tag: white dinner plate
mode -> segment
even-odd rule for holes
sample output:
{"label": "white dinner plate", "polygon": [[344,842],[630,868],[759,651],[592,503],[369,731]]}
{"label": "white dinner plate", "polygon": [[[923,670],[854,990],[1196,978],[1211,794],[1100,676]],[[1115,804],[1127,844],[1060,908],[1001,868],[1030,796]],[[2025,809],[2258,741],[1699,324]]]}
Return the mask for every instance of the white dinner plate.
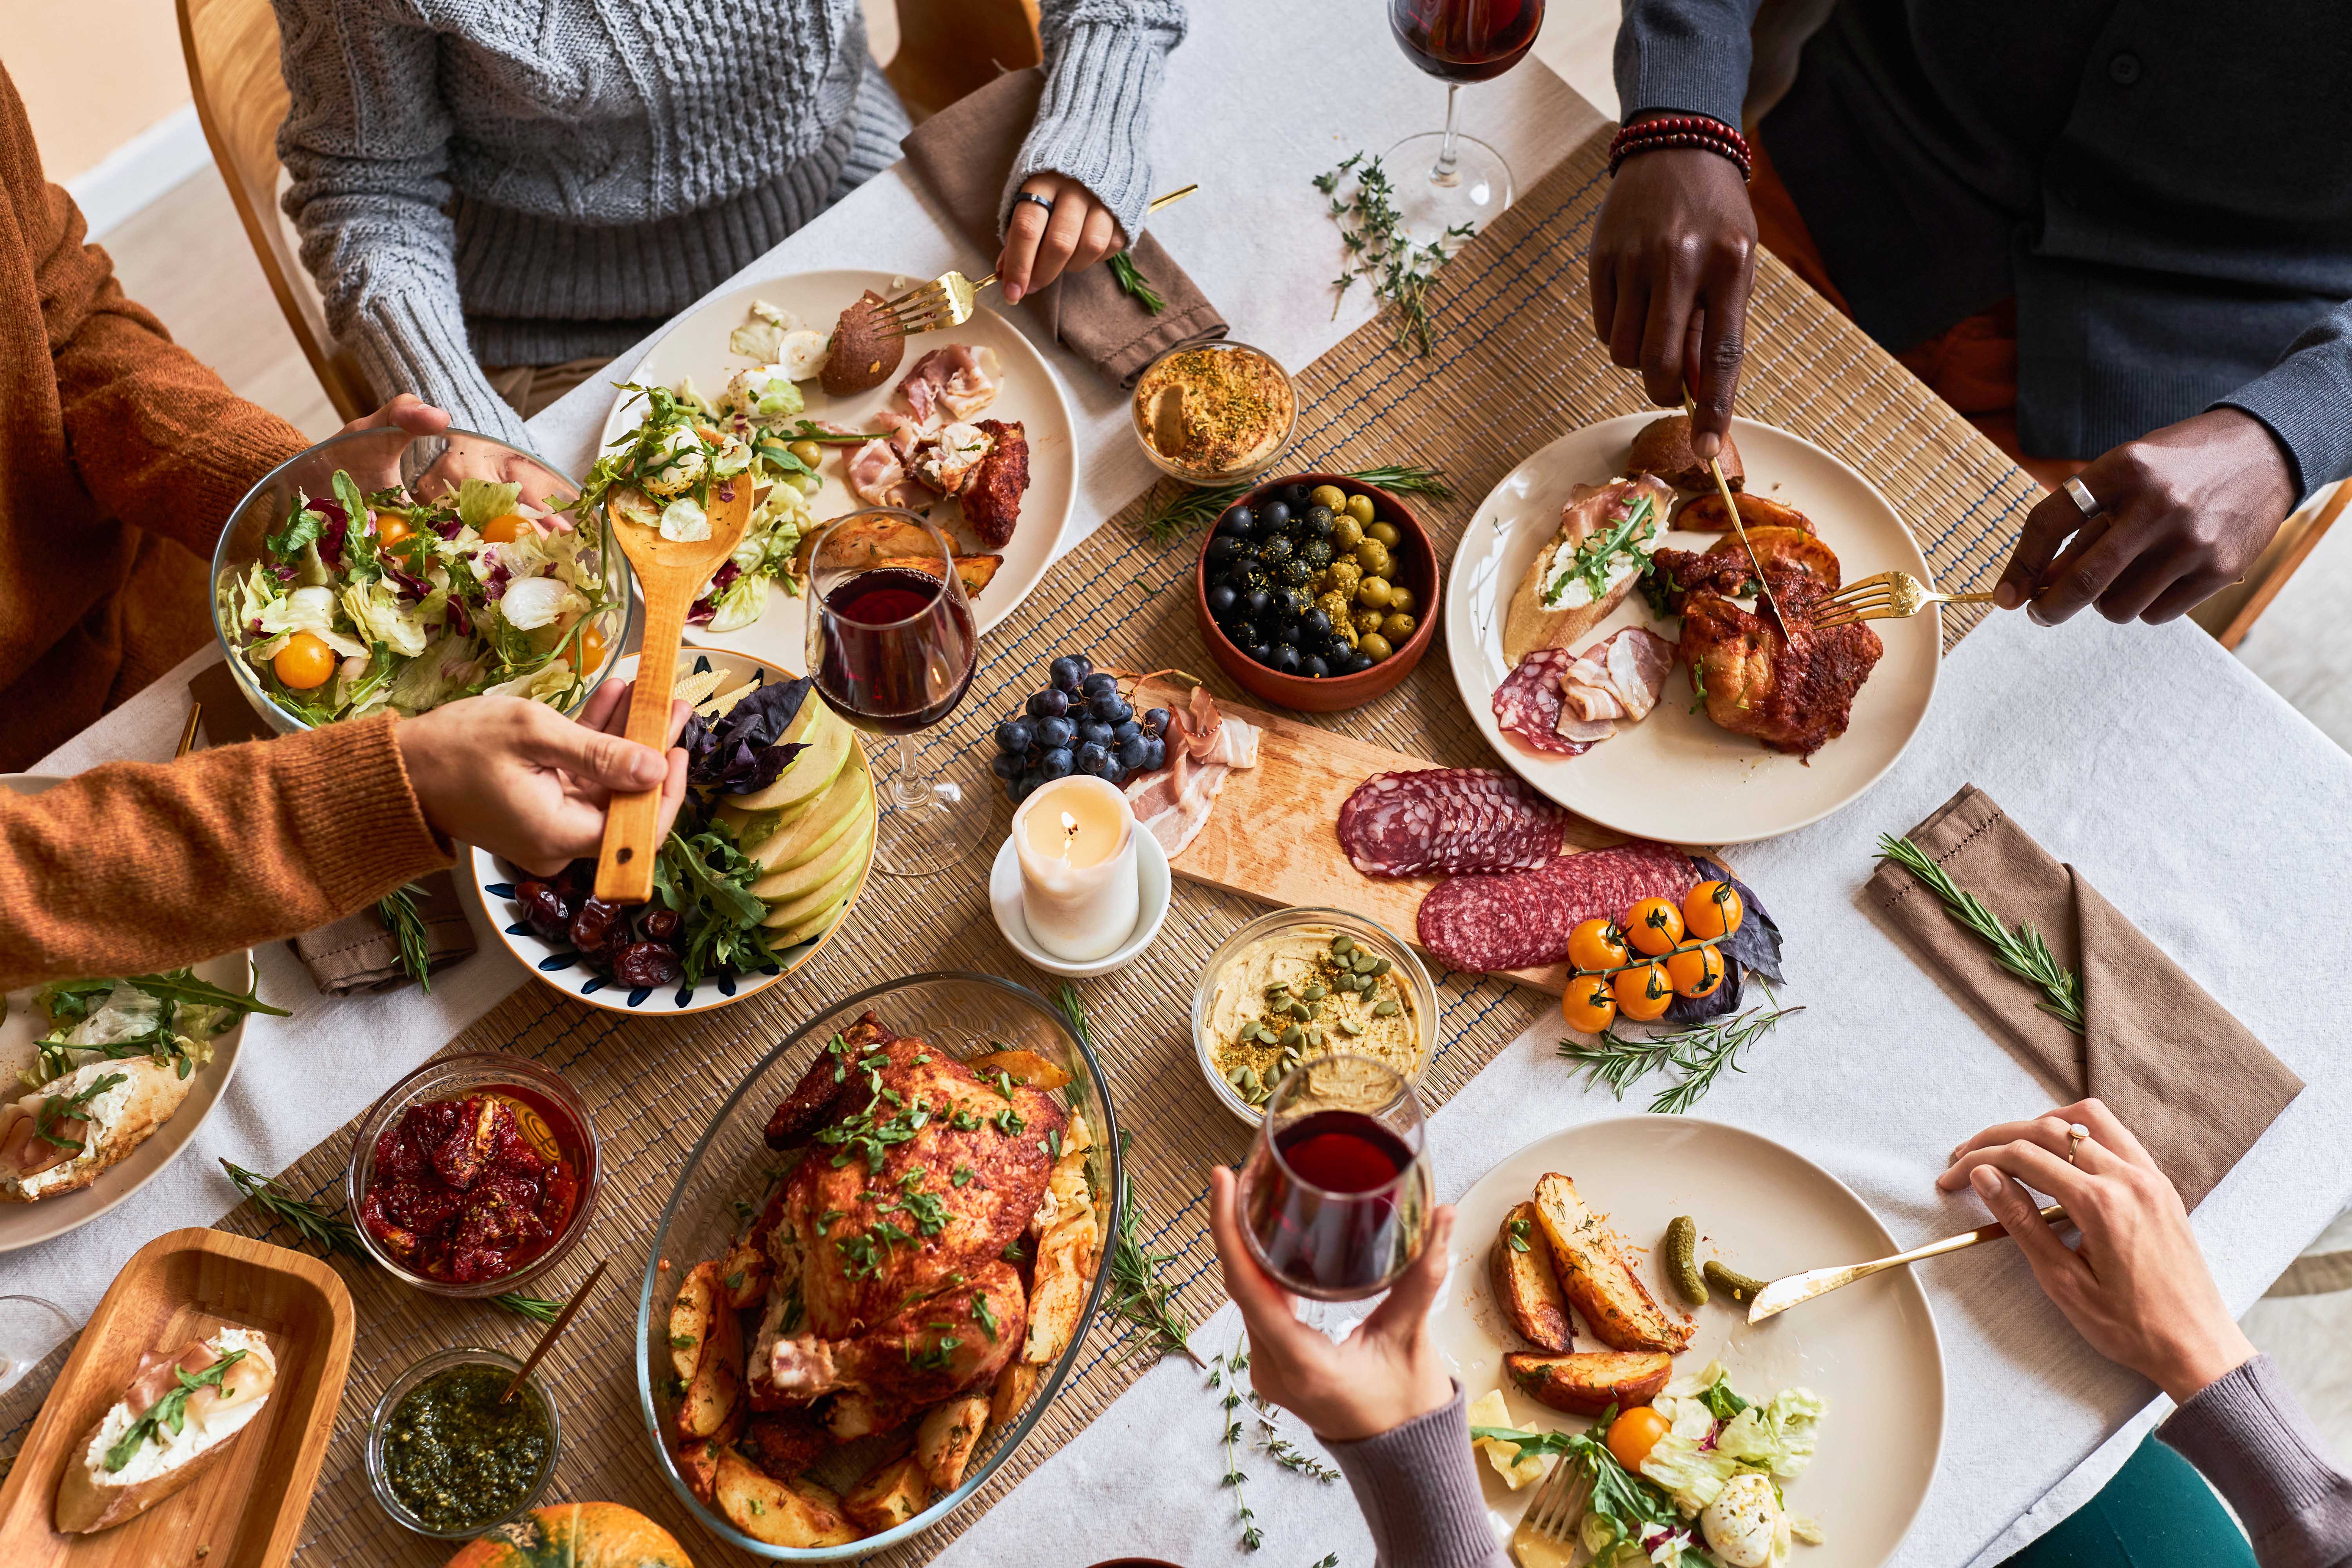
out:
{"label": "white dinner plate", "polygon": [[[235,1072],[247,1020],[242,1018],[211,1041],[212,1061],[199,1071],[178,1111],[133,1152],[78,1191],[28,1204],[0,1204],[0,1252],[30,1246],[81,1226],[125,1201],[178,1156],[218,1103]],[[12,1101],[30,1092],[16,1076],[35,1059],[34,1042],[47,1031],[46,1018],[33,1004],[40,986],[6,994],[6,1016],[0,1020],[0,1100]],[[193,965],[197,977],[236,994],[251,991],[255,973],[249,950],[240,950]],[[66,781],[54,775],[0,775],[0,787],[35,795]],[[282,999],[264,998],[278,1005],[292,1005]]]}
{"label": "white dinner plate", "polygon": [[[961,343],[995,349],[1003,377],[998,395],[981,416],[1022,423],[1029,447],[1029,481],[1013,536],[1001,551],[988,551],[962,526],[958,505],[941,502],[934,518],[966,553],[1002,553],[1005,560],[993,579],[971,603],[981,632],[1005,618],[1039,581],[1055,556],[1072,509],[1076,474],[1073,417],[1053,371],[1020,331],[984,305],[964,325],[911,339],[900,372],[879,387],[853,398],[833,398],[812,381],[802,384],[808,418],[871,430],[873,416],[894,402],[896,387],[906,368],[934,348]],[[833,269],[758,280],[707,300],[674,324],[630,372],[629,381],[674,388],[686,376],[706,395],[717,395],[734,374],[756,363],[729,349],[730,333],[746,323],[754,299],[778,306],[812,329],[829,331],[840,312],[869,288],[890,298],[924,279],[865,269]],[[723,634],[690,625],[688,640],[793,669],[806,665],[803,603],[772,584],[767,609],[751,626]],[[824,521],[864,507],[841,477],[850,447],[830,448],[821,466],[824,488],[809,500],[815,519]],[[626,406],[632,394],[617,394],[598,451],[640,422],[643,405]]]}
{"label": "white dinner plate", "polygon": [[[1579,756],[1535,752],[1499,730],[1491,696],[1511,670],[1502,653],[1502,628],[1512,594],[1545,543],[1554,537],[1570,489],[1622,473],[1633,435],[1657,416],[1641,413],[1612,419],[1565,435],[1524,460],[1482,500],[1456,551],[1445,593],[1445,635],[1456,684],[1474,721],[1507,765],[1545,795],[1584,817],[1620,833],[1673,843],[1712,845],[1742,843],[1784,834],[1821,819],[1860,796],[1896,762],[1927,713],[1939,672],[1940,619],[1934,606],[1911,619],[1873,622],[1886,651],[1854,700],[1848,731],[1806,759],[1777,752],[1691,711],[1694,694],[1687,668],[1678,663],[1653,712]],[[1933,586],[1932,574],[1910,532],[1876,489],[1843,462],[1798,436],[1755,421],[1735,418],[1734,430],[1749,491],[1801,510],[1838,556],[1844,582],[1898,568]],[[1655,622],[1637,591],[1585,637],[1586,647],[1632,625],[1674,631],[1679,621]],[[1664,544],[1702,551],[1724,536],[1675,531]]]}
{"label": "white dinner plate", "polygon": [[[1654,1253],[1670,1221],[1688,1214],[1699,1227],[1699,1256],[1767,1280],[1815,1267],[1883,1257],[1900,1249],[1862,1200],[1825,1170],[1768,1138],[1726,1124],[1680,1116],[1624,1116],[1559,1131],[1506,1157],[1458,1202],[1451,1276],[1430,1317],[1436,1345],[1472,1401],[1500,1386],[1517,1430],[1577,1430],[1590,1423],[1538,1404],[1503,1376],[1503,1354],[1529,1348],[1509,1328],[1490,1285],[1489,1257],[1505,1216],[1548,1172],[1569,1175],[1588,1205],[1627,1243],[1653,1295],[1670,1311],[1680,1306]],[[1795,1547],[1791,1568],[1872,1568],[1889,1562],[1927,1494],[1941,1447],[1945,1390],[1940,1342],[1924,1292],[1907,1269],[1882,1273],[1753,1328],[1725,1296],[1690,1311],[1696,1333],[1675,1363],[1678,1376],[1721,1359],[1737,1391],[1759,1402],[1788,1386],[1808,1386],[1827,1404],[1814,1460],[1785,1490],[1788,1507],[1822,1523],[1824,1544]],[[1514,1527],[1537,1488],[1510,1491],[1482,1455],[1476,1467],[1499,1540]],[[1578,1321],[1576,1350],[1603,1349]]]}

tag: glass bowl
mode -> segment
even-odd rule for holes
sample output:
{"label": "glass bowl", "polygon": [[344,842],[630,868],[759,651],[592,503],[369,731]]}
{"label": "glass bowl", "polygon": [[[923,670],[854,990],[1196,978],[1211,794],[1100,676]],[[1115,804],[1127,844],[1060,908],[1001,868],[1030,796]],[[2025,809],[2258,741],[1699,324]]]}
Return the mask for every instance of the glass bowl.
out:
{"label": "glass bowl", "polygon": [[[419,498],[431,499],[455,488],[449,472],[521,484],[523,501],[549,506],[578,497],[580,484],[532,454],[488,436],[453,426],[440,437],[415,437],[397,427],[339,434],[289,459],[263,478],[239,503],[224,528],[211,563],[215,634],[239,689],[265,722],[280,734],[310,729],[310,722],[284,708],[266,689],[224,624],[227,587],[261,557],[263,538],[282,527],[297,490],[311,496],[329,495],[336,470],[348,470],[365,492],[402,483]],[[622,656],[635,617],[632,574],[606,521],[599,517],[600,559],[607,602],[594,622],[605,638],[605,653],[595,668],[586,671],[572,700],[558,710],[574,713]]]}
{"label": "glass bowl", "polygon": [[[1140,374],[1129,399],[1131,425],[1139,443],[1148,459],[1163,473],[1193,485],[1223,485],[1249,479],[1270,468],[1288,447],[1296,428],[1299,397],[1295,382],[1273,355],[1252,345],[1223,339],[1193,339],[1164,351]],[[1262,378],[1267,391],[1279,390],[1279,434],[1228,462],[1194,464],[1163,452],[1151,437],[1160,403],[1161,384],[1168,378],[1162,369],[1181,355],[1231,356],[1227,369],[1243,369]]]}
{"label": "glass bowl", "polygon": [[[1388,960],[1412,994],[1419,1024],[1419,1058],[1405,1079],[1416,1089],[1436,1049],[1439,1037],[1439,1000],[1428,971],[1410,947],[1384,927],[1360,915],[1336,909],[1313,907],[1274,910],[1238,928],[1210,958],[1196,987],[1191,1017],[1197,1060],[1205,1079],[1222,1105],[1239,1119],[1255,1127],[1263,1117],[1220,1072],[1214,1062],[1208,1022],[1223,973],[1245,949],[1264,939],[1296,934],[1326,945],[1332,936],[1344,932],[1360,947]],[[1348,1051],[1346,1037],[1335,1035],[1326,1041],[1327,1051]]]}
{"label": "glass bowl", "polygon": [[[657,1223],[641,1289],[637,1333],[637,1373],[643,1414],[656,1463],[680,1501],[714,1536],[758,1558],[796,1563],[861,1559],[928,1529],[974,1497],[1038,1423],[1076,1367],[1104,1299],[1124,1188],[1118,1130],[1105,1078],[1092,1050],[1043,997],[1012,982],[970,972],[924,973],[882,984],[824,1006],[774,1047],[722,1103],[691,1152]],[[961,1484],[902,1525],[845,1545],[801,1549],[761,1542],[736,1530],[716,1508],[696,1500],[667,1443],[676,1402],[668,1312],[679,1284],[698,1260],[721,1258],[768,1195],[778,1159],[762,1140],[768,1118],[831,1038],[869,1009],[898,1036],[918,1036],[960,1058],[1004,1046],[1034,1052],[1070,1073],[1072,1082],[1055,1097],[1087,1116],[1094,1135],[1087,1163],[1102,1240],[1081,1316],[1070,1341],[1009,1427],[989,1427]],[[814,1478],[841,1492],[892,1451],[870,1437],[836,1449],[813,1471]]]}
{"label": "glass bowl", "polygon": [[417,1534],[437,1540],[469,1540],[520,1515],[536,1504],[561,1458],[562,1431],[558,1409],[547,1388],[547,1368],[543,1363],[517,1392],[517,1397],[533,1397],[546,1416],[551,1437],[546,1463],[515,1507],[501,1517],[454,1530],[434,1529],[416,1518],[393,1493],[384,1468],[383,1448],[385,1430],[400,1402],[423,1381],[438,1373],[458,1365],[485,1364],[510,1373],[520,1372],[524,1363],[502,1352],[480,1347],[458,1347],[433,1353],[411,1365],[394,1380],[371,1413],[366,1435],[365,1467],[371,1488],[380,1506],[396,1523]]}
{"label": "glass bowl", "polygon": [[[601,1144],[584,1103],[558,1073],[526,1058],[500,1051],[459,1054],[429,1061],[396,1082],[366,1113],[358,1130],[347,1171],[347,1210],[369,1254],[386,1272],[424,1293],[457,1299],[479,1298],[518,1290],[559,1262],[588,1229],[602,1186]],[[382,1247],[362,1221],[362,1202],[373,1170],[375,1149],[381,1137],[411,1105],[460,1097],[477,1089],[516,1087],[546,1101],[574,1122],[583,1146],[579,1196],[570,1221],[550,1248],[514,1271],[488,1279],[459,1284],[414,1273]]]}

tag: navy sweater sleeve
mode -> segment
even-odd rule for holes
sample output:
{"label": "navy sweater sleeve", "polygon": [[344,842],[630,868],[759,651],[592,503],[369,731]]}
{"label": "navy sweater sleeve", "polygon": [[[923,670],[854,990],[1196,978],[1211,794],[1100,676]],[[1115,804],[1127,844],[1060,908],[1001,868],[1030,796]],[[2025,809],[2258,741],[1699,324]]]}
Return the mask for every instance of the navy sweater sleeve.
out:
{"label": "navy sweater sleeve", "polygon": [[1615,41],[1613,64],[1622,121],[1649,109],[1703,114],[1738,128],[1751,61],[1749,27],[1760,0],[1625,0],[1622,21]]}
{"label": "navy sweater sleeve", "polygon": [[2288,453],[2300,501],[2324,486],[2352,475],[2352,300],[2337,305],[2293,341],[2275,366],[2215,404],[2244,411],[2267,426]]}

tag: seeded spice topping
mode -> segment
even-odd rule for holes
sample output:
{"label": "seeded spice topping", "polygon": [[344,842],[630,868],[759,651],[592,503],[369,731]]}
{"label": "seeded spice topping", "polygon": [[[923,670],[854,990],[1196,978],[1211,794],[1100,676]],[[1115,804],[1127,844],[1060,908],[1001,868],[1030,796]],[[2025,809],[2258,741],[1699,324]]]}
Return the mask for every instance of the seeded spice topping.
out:
{"label": "seeded spice topping", "polygon": [[1263,463],[1287,436],[1295,416],[1295,401],[1288,378],[1274,362],[1246,347],[1224,346],[1182,350],[1156,363],[1139,382],[1134,395],[1138,426],[1156,455],[1192,474],[1211,479],[1245,471]]}

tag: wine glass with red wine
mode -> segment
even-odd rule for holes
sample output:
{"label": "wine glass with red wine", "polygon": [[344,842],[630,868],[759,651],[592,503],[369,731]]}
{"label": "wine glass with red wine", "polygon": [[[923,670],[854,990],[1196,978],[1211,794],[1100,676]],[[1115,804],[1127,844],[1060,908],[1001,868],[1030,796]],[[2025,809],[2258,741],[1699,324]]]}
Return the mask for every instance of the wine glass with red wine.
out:
{"label": "wine glass with red wine", "polygon": [[1458,97],[1462,84],[1491,79],[1514,67],[1530,48],[1542,25],[1545,0],[1389,0],[1391,31],[1414,65],[1449,85],[1444,131],[1411,136],[1389,150],[1382,159],[1395,186],[1392,201],[1412,241],[1424,245],[1444,244],[1497,216],[1514,198],[1513,182],[1507,163],[1494,147],[1458,132]]}
{"label": "wine glass with red wine", "polygon": [[1255,1258],[1280,1284],[1296,1294],[1327,1301],[1356,1300],[1385,1290],[1417,1258],[1426,1241],[1433,1187],[1422,1108],[1410,1082],[1386,1065],[1360,1055],[1340,1054],[1310,1059],[1285,1079],[1266,1102],[1263,1123],[1240,1182],[1244,1234]]}
{"label": "wine glass with red wine", "polygon": [[[887,874],[920,877],[945,870],[979,846],[988,813],[969,804],[956,782],[923,771],[913,737],[947,719],[966,693],[977,666],[978,635],[949,542],[932,524],[908,512],[874,508],[847,515],[827,525],[812,548],[808,573],[807,667],[824,700],[860,731],[898,739],[898,769],[879,795],[874,866]],[[922,535],[924,550],[877,560],[871,542],[887,524]]]}

